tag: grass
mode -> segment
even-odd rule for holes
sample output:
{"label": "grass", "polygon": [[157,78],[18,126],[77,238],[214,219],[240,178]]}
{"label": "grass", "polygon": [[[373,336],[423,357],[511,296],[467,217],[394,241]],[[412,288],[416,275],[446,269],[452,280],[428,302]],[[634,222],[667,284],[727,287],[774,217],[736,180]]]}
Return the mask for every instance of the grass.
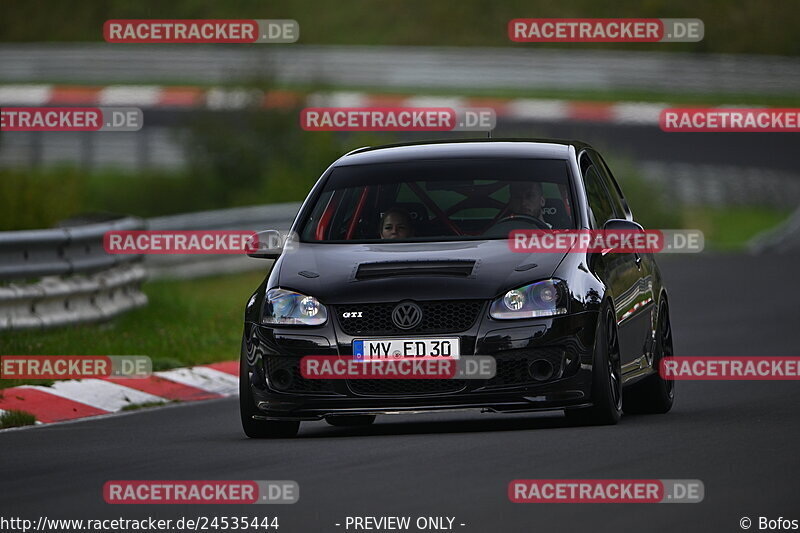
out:
{"label": "grass", "polygon": [[[35,385],[48,387],[52,385],[56,381],[48,379],[0,379],[0,389],[15,387],[21,385]],[[7,332],[3,335],[10,335]]]}
{"label": "grass", "polygon": [[297,114],[292,112],[266,112],[249,115],[243,120],[232,120],[226,115],[206,114],[193,121],[187,143],[188,168],[176,171],[134,171],[109,168],[87,170],[71,166],[57,166],[39,169],[0,169],[0,231],[44,228],[74,216],[89,214],[99,215],[124,214],[145,217],[240,206],[302,200],[321,174],[332,161],[354,148],[375,143],[377,139],[394,140],[365,133],[339,136],[331,132],[307,132],[296,127]]}
{"label": "grass", "polygon": [[48,227],[73,216],[88,213],[123,213],[146,217],[184,211],[198,210],[217,206],[219,196],[211,186],[187,173],[183,174],[160,172],[134,174],[111,170],[103,170],[87,173],[75,167],[57,166],[44,169],[0,169],[0,230],[34,229]]}
{"label": "grass", "polygon": [[[4,333],[4,353],[19,355],[42,354],[87,355],[146,355],[152,358],[154,370],[193,365],[236,359],[239,355],[245,302],[263,279],[264,272],[258,272],[216,277],[197,280],[149,282],[143,288],[150,301],[146,307],[132,311],[108,323],[77,326],[51,330],[30,330]],[[20,385],[22,381],[0,380],[0,388]]]}
{"label": "grass", "polygon": [[683,211],[683,226],[687,228],[699,229],[704,232],[707,249],[726,251],[733,251],[742,249],[748,241],[760,233],[774,227],[786,219],[790,214],[791,210],[770,209],[759,207],[729,207],[725,208],[688,208]]}
{"label": "grass", "polygon": [[16,410],[10,410],[0,414],[0,429],[5,429],[13,427],[18,427],[30,425],[34,425],[36,422],[35,416],[24,411]]}
{"label": "grass", "polygon": [[[578,0],[556,3],[545,0],[508,0],[493,2],[482,0],[335,0],[288,0],[281,2],[266,2],[259,0],[232,0],[228,2],[209,2],[205,0],[178,0],[171,2],[152,0],[109,0],[105,2],[63,2],[40,0],[4,0],[0,31],[0,40],[5,42],[26,41],[49,41],[54,43],[74,41],[103,42],[102,27],[107,19],[295,19],[300,23],[300,44],[348,44],[460,46],[499,46],[538,50],[543,45],[514,43],[508,37],[507,24],[513,18],[652,17],[701,18],[705,23],[705,37],[698,43],[568,43],[560,45],[544,44],[547,48],[577,49],[646,50],[664,52],[718,52],[799,55],[800,49],[795,30],[800,24],[800,11],[795,0],[707,0],[701,3],[694,0],[618,0],[614,1]],[[264,47],[281,45],[250,45]]]}

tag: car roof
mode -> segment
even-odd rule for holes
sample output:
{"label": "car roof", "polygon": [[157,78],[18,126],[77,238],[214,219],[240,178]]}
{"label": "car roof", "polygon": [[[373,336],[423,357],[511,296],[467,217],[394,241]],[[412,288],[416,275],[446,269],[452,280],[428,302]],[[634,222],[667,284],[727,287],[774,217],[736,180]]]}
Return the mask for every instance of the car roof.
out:
{"label": "car roof", "polygon": [[361,148],[348,153],[337,161],[336,166],[343,166],[431,159],[496,158],[527,158],[568,159],[570,145],[577,151],[590,146],[585,143],[578,141],[549,140],[545,139],[486,139],[470,139],[405,143]]}

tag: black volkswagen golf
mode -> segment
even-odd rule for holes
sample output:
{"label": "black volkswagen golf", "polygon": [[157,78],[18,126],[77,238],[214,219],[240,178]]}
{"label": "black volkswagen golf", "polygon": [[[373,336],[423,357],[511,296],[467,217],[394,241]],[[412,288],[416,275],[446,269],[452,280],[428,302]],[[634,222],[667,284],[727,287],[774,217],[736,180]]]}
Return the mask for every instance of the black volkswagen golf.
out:
{"label": "black volkswagen golf", "polygon": [[[301,206],[284,249],[256,251],[252,256],[275,259],[268,276],[247,302],[240,368],[240,409],[245,434],[254,438],[295,436],[301,421],[324,420],[333,425],[370,425],[377,415],[465,409],[502,413],[560,410],[579,424],[615,424],[623,413],[666,413],[674,401],[674,384],[658,375],[659,361],[673,353],[667,293],[652,254],[570,252],[552,253],[518,253],[508,245],[511,230],[544,229],[616,229],[641,231],[611,171],[598,152],[579,141],[485,140],[405,144],[355,150],[340,158],[325,171]],[[310,379],[301,372],[300,362],[304,355],[361,356],[365,353],[408,353],[409,345],[418,357],[433,351],[457,359],[489,355],[495,359],[495,376],[484,379]]]}

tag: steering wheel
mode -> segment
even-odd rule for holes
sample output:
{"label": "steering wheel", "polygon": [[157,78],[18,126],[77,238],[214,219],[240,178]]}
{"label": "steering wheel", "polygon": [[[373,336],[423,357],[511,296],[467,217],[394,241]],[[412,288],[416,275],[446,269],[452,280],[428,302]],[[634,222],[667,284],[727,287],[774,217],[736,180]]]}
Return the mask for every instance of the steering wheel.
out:
{"label": "steering wheel", "polygon": [[538,218],[528,215],[509,215],[495,222],[492,226],[493,227],[497,226],[503,223],[513,221],[522,221],[531,222],[535,224],[538,228],[545,230],[550,228],[545,222]]}

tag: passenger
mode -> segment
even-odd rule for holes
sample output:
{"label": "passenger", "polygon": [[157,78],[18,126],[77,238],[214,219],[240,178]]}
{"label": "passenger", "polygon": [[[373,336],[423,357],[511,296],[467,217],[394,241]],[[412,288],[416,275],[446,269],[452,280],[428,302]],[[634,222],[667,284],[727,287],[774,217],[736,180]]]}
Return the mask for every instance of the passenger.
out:
{"label": "passenger", "polygon": [[405,239],[414,236],[414,229],[411,222],[411,217],[407,211],[398,207],[392,207],[383,214],[380,225],[380,235],[382,239]]}

